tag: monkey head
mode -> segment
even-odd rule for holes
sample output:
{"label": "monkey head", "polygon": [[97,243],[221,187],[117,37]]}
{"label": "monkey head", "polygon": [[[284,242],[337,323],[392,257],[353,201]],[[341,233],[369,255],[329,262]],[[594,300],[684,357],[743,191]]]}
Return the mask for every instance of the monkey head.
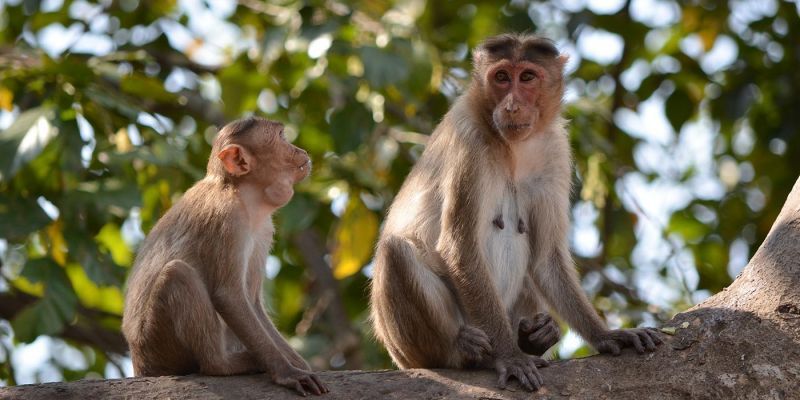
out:
{"label": "monkey head", "polygon": [[474,51],[473,58],[474,69],[472,91],[472,98],[482,103],[481,110],[486,120],[503,139],[509,142],[524,140],[532,134],[543,130],[560,112],[564,84],[563,68],[568,56],[560,55],[552,41],[540,37],[529,35],[506,34],[488,38]]}
{"label": "monkey head", "polygon": [[310,175],[311,161],[306,152],[288,142],[284,134],[283,124],[257,117],[250,117],[230,123],[221,129],[214,143],[208,166],[208,175],[219,176],[225,181],[238,187],[245,186],[258,189],[262,193],[265,204],[276,208],[285,205],[293,195],[293,185]]}

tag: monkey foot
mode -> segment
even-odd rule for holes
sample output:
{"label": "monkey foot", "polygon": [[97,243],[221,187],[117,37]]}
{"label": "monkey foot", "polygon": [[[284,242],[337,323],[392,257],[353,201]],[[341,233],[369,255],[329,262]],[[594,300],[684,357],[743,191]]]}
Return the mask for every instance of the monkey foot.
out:
{"label": "monkey foot", "polygon": [[529,354],[540,356],[560,340],[560,329],[558,325],[548,313],[538,313],[532,319],[524,317],[520,319],[518,330],[518,344],[521,350]]}
{"label": "monkey foot", "polygon": [[486,357],[491,354],[491,345],[488,337],[484,331],[473,326],[465,325],[460,328],[456,341],[456,346],[462,357],[464,366],[470,366],[482,364]]}

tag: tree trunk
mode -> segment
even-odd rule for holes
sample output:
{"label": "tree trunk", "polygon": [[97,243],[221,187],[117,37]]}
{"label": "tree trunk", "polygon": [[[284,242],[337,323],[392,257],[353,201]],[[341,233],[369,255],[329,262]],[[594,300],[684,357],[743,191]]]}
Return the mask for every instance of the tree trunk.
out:
{"label": "tree trunk", "polygon": [[[656,352],[640,356],[628,350],[618,357],[602,355],[554,363],[551,367],[540,369],[546,385],[533,395],[514,386],[505,391],[495,388],[495,374],[490,371],[419,370],[389,371],[330,371],[319,373],[331,390],[326,399],[392,398],[405,399],[475,398],[494,399],[551,398],[602,399],[800,399],[800,178],[793,189],[766,239],[743,272],[730,287],[671,320],[665,327],[676,330]],[[272,385],[263,375],[213,377],[199,376],[95,380],[22,386],[0,389],[0,399],[43,399],[132,398],[139,399],[294,398],[289,390]]]}

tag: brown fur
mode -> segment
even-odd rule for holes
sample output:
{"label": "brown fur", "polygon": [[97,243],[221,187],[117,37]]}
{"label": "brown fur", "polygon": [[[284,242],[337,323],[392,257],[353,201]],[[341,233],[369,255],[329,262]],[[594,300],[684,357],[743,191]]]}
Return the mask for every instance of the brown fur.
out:
{"label": "brown fur", "polygon": [[428,145],[392,204],[377,247],[371,297],[371,315],[376,335],[400,368],[461,368],[473,366],[495,367],[502,388],[512,375],[531,391],[543,383],[536,367],[547,363],[538,357],[559,339],[558,326],[544,311],[550,306],[599,351],[617,353],[621,347],[633,346],[641,351],[654,349],[659,338],[649,330],[608,331],[581,290],[568,250],[569,204],[572,165],[565,121],[560,117],[565,56],[560,56],[549,40],[527,35],[503,35],[489,39],[474,52],[473,80],[467,92],[459,98],[435,130]]}
{"label": "brown fur", "polygon": [[214,375],[226,375],[266,372],[274,382],[294,389],[302,394],[327,392],[326,388],[310,370],[308,364],[291,348],[272,323],[262,307],[262,290],[264,265],[272,244],[273,230],[271,214],[291,198],[293,184],[307,176],[310,169],[310,160],[304,151],[288,143],[283,137],[281,124],[254,117],[233,122],[222,129],[214,143],[205,178],[194,185],[157,223],[143,243],[128,281],[122,330],[130,346],[135,375],[142,376],[199,373]]}

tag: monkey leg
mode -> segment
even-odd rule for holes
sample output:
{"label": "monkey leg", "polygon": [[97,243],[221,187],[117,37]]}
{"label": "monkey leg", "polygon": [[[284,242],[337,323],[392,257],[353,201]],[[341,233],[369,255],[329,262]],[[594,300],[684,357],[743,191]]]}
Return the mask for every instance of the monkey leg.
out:
{"label": "monkey leg", "polygon": [[488,338],[482,330],[465,324],[455,296],[443,279],[422,262],[418,248],[403,238],[388,237],[379,244],[376,254],[376,264],[372,287],[372,315],[376,335],[384,344],[395,363],[401,368],[461,368],[479,364],[491,350]]}
{"label": "monkey leg", "polygon": [[522,293],[512,309],[511,321],[517,326],[518,338],[518,345],[520,349],[529,354],[540,356],[560,340],[560,328],[556,322],[550,315],[543,311],[542,302],[536,297],[537,290],[530,277],[526,277]]}
{"label": "monkey leg", "polygon": [[[180,260],[173,260],[166,264],[155,280],[151,300],[155,306],[147,308],[153,313],[143,320],[159,321],[160,327],[146,336],[144,343],[131,349],[134,360],[134,367],[139,375],[151,375],[183,374],[198,372],[208,375],[232,375],[258,371],[256,361],[246,350],[233,352],[226,350],[226,326],[218,317],[206,287],[197,271],[188,264]],[[135,350],[139,353],[142,357],[136,357]]]}

